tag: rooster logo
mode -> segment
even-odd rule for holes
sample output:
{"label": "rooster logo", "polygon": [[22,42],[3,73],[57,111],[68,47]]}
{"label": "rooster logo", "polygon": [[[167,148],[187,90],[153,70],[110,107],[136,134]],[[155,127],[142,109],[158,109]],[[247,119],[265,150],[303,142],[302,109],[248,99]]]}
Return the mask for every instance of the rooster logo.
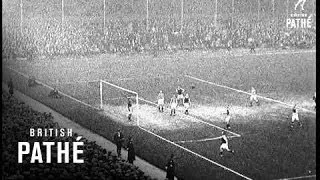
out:
{"label": "rooster logo", "polygon": [[297,7],[300,5],[302,11],[304,11],[304,5],[306,1],[307,0],[298,0],[298,1],[295,5],[295,10],[297,10]]}

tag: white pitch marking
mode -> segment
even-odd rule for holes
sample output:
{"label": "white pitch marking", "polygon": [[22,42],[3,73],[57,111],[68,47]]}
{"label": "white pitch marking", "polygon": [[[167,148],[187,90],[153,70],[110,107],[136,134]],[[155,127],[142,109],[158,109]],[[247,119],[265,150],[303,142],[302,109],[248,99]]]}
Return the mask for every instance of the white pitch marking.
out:
{"label": "white pitch marking", "polygon": [[307,176],[303,176],[295,177],[287,178],[275,179],[278,180],[290,180],[299,179],[312,178],[316,177],[316,175],[309,175]]}
{"label": "white pitch marking", "polygon": [[203,156],[188,149],[167,139],[163,138],[163,137],[156,134],[144,128],[139,125],[138,126],[139,128],[159,138],[184,150],[190,153],[214,164],[218,166],[235,174],[244,178],[244,179],[251,180],[252,180],[252,179],[242,174],[231,169],[216,162]]}
{"label": "white pitch marking", "polygon": [[[241,57],[247,55],[257,56],[270,55],[289,54],[293,54],[308,53],[312,53],[317,51],[315,50],[308,50],[306,51],[281,51],[279,52],[269,51],[258,53],[252,54],[246,53],[248,54],[238,54],[232,55],[235,57]],[[227,56],[226,54],[225,56]]]}
{"label": "white pitch marking", "polygon": [[92,83],[101,81],[99,80],[92,80],[90,81],[79,81],[67,82],[63,82],[51,83],[54,84],[72,84],[87,83]]}
{"label": "white pitch marking", "polygon": [[[221,135],[220,137],[208,138],[196,140],[192,140],[178,141],[175,143],[188,143],[191,142],[189,143],[194,142],[203,142],[216,140],[221,139]],[[239,136],[228,136],[228,138],[232,138],[237,137]]]}
{"label": "white pitch marking", "polygon": [[[71,96],[60,91],[58,92],[65,96],[71,99],[75,100],[75,101],[90,107],[97,110],[101,110],[100,109],[84,102],[77,99]],[[27,78],[29,78],[29,76],[16,70],[9,67],[6,67],[9,69]],[[54,89],[54,88],[38,80],[36,80],[37,82],[46,87],[50,89]]]}
{"label": "white pitch marking", "polygon": [[[246,94],[251,95],[251,93],[241,90],[233,88],[223,85],[218,84],[208,81],[198,78],[188,75],[185,75],[186,77],[202,82],[206,83],[220,87],[233,90],[238,92]],[[295,106],[281,101],[270,98],[265,97],[258,95],[256,96],[259,97],[259,98],[275,102],[288,106],[292,107]],[[301,110],[315,114],[317,113],[315,112],[301,107],[297,109],[301,109]]]}

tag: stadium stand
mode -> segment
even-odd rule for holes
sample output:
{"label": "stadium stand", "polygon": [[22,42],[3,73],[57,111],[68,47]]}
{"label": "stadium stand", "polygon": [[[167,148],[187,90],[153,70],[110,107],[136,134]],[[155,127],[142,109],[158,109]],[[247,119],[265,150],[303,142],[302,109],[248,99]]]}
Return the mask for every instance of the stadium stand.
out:
{"label": "stadium stand", "polygon": [[160,51],[169,52],[180,50],[214,50],[227,47],[228,42],[232,39],[232,48],[248,48],[248,39],[253,37],[256,47],[281,48],[309,48],[315,46],[316,40],[316,28],[292,30],[286,28],[285,24],[275,23],[273,20],[261,18],[260,20],[250,19],[244,16],[234,20],[232,28],[229,21],[223,21],[219,23],[219,27],[215,27],[212,23],[213,19],[189,19],[185,20],[182,33],[176,19],[168,19],[155,18],[150,20],[150,27],[147,31],[144,19],[126,21],[117,19],[106,22],[106,32],[103,32],[98,23],[93,23],[83,22],[82,24],[70,23],[66,23],[63,33],[59,24],[49,19],[44,20],[38,19],[37,22],[31,22],[26,26],[22,36],[17,27],[8,23],[3,25],[3,44],[2,48],[3,56],[32,58],[42,56],[69,55],[84,55],[102,53],[118,53],[122,54],[148,52],[156,52]]}
{"label": "stadium stand", "polygon": [[[29,128],[60,128],[52,120],[53,116],[49,113],[40,113],[25,105],[13,97],[10,97],[8,93],[2,91],[2,140],[3,154],[2,152],[3,168],[2,179],[134,179],[152,179],[151,177],[145,176],[143,172],[136,167],[118,158],[99,146],[94,142],[83,139],[84,143],[84,151],[83,158],[85,163],[81,164],[75,164],[71,163],[67,164],[63,163],[61,164],[53,162],[54,163],[32,164],[30,162],[30,157],[25,157],[23,163],[17,165],[18,159],[17,153],[18,149],[14,144],[19,144],[16,142],[27,142],[32,143],[36,141],[72,142],[75,141],[76,135],[69,137],[30,137],[29,132]],[[57,156],[56,147],[53,146],[52,151],[52,157],[55,158]],[[45,147],[41,150],[45,151]]]}

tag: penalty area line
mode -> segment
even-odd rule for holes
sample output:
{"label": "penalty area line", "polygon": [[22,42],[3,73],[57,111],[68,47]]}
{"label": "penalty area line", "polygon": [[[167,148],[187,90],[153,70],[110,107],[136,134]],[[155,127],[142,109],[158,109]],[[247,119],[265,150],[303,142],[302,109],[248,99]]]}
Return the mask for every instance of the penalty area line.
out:
{"label": "penalty area line", "polygon": [[218,166],[235,174],[242,177],[243,178],[248,180],[252,180],[252,179],[238,172],[231,169],[216,162],[208,158],[203,156],[188,149],[167,139],[144,128],[139,125],[137,126],[144,131],[153,135],[161,139],[162,140],[167,142],[188,152],[209,162]]}
{"label": "penalty area line", "polygon": [[[176,141],[176,143],[186,143],[199,142],[203,142],[216,140],[221,139],[221,136],[218,137],[210,138],[209,138],[194,140],[188,140],[180,141]],[[234,138],[239,136],[226,136],[229,138]]]}

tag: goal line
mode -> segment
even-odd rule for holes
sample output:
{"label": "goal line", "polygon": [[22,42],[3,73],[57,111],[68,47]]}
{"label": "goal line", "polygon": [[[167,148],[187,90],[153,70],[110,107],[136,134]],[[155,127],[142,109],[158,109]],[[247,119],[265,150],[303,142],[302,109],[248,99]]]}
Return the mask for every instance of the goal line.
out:
{"label": "goal line", "polygon": [[120,86],[114,84],[106,81],[104,80],[100,80],[99,84],[100,94],[100,109],[103,109],[103,105],[104,97],[103,99],[104,95],[103,90],[106,85],[109,86],[113,87],[122,91],[128,92],[135,95],[136,96],[126,96],[125,94],[121,93],[120,93],[122,97],[118,97],[108,98],[105,100],[113,100],[122,99],[123,97],[128,98],[134,98],[136,102],[135,104],[138,106],[139,102],[139,97],[137,92],[130,90]]}

